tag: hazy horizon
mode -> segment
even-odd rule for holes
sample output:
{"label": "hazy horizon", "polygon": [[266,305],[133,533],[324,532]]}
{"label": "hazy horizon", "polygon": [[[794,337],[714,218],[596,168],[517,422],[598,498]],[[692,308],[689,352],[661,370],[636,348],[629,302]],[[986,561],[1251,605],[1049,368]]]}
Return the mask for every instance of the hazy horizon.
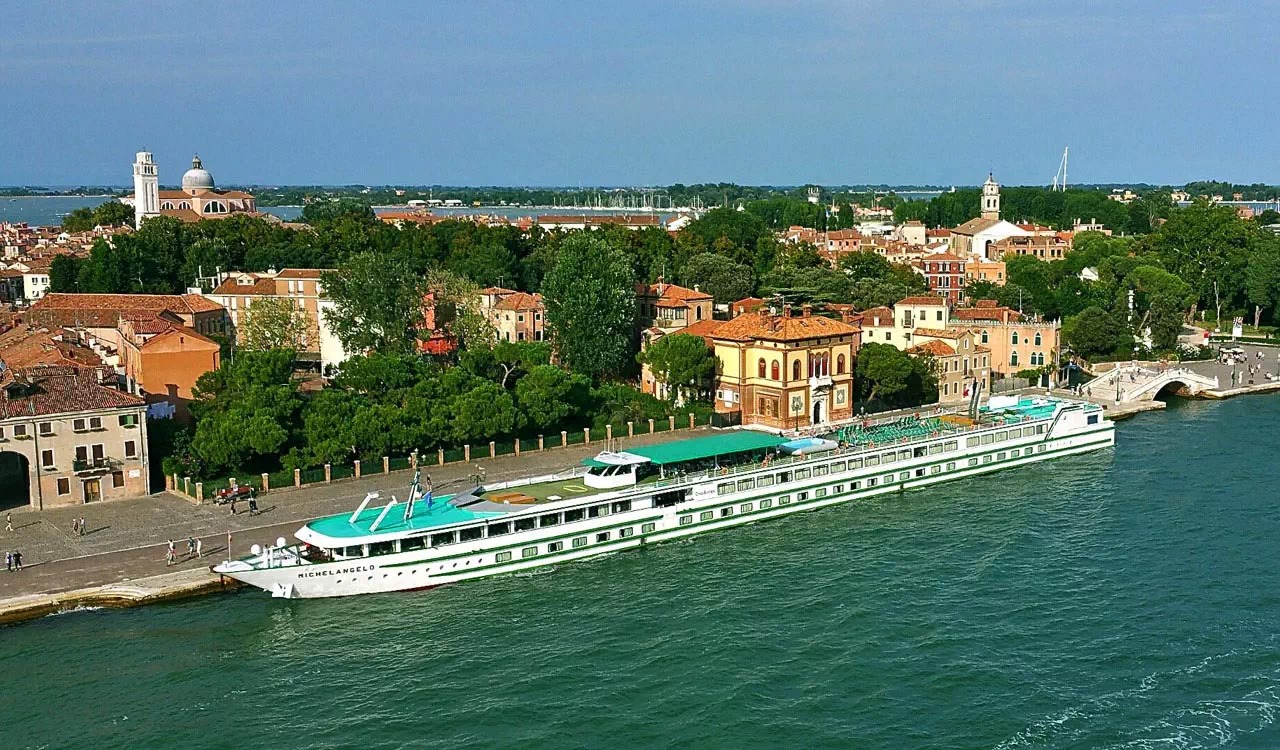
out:
{"label": "hazy horizon", "polygon": [[12,104],[0,150],[0,185],[128,185],[134,152],[146,148],[156,155],[162,184],[176,184],[196,152],[221,185],[631,186],[731,182],[744,185],[977,185],[991,170],[1003,185],[1048,185],[1068,145],[1070,184],[1182,184],[1200,179],[1274,184],[1280,160],[1261,135],[1273,130],[1280,104],[1264,85],[1279,27],[1274,0],[1227,6],[1177,2],[1026,4],[1003,0],[885,6],[864,2],[751,0],[613,7],[576,0],[544,5],[483,1],[457,5],[301,3],[253,4],[230,0],[208,6],[142,2],[127,5],[19,4],[0,9],[0,94]]}

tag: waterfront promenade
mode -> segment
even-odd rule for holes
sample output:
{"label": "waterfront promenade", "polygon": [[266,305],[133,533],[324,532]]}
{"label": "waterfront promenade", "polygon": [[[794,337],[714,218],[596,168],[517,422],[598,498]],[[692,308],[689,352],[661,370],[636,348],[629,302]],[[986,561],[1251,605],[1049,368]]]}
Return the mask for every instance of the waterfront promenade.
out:
{"label": "waterfront promenade", "polygon": [[[184,571],[205,569],[228,556],[226,535],[232,534],[232,555],[245,555],[252,544],[272,544],[281,536],[291,541],[299,525],[315,518],[354,509],[368,492],[378,490],[388,501],[393,493],[404,500],[412,472],[404,471],[321,485],[270,492],[259,497],[259,514],[251,517],[244,502],[238,505],[239,514],[232,516],[228,505],[196,505],[168,491],[140,499],[35,512],[22,510],[13,512],[14,531],[6,534],[0,526],[0,550],[22,550],[25,568],[19,573],[0,573],[0,611],[11,597],[58,593]],[[581,445],[443,466],[424,467],[441,495],[458,489],[479,466],[485,469],[488,482],[569,469],[606,448],[603,440],[587,446]],[[705,427],[620,439],[620,446],[640,446],[695,436]],[[202,540],[203,560],[186,555],[188,536]],[[164,564],[168,539],[173,539],[178,553],[176,567]],[[71,534],[72,518],[85,517],[87,534],[78,538]]]}

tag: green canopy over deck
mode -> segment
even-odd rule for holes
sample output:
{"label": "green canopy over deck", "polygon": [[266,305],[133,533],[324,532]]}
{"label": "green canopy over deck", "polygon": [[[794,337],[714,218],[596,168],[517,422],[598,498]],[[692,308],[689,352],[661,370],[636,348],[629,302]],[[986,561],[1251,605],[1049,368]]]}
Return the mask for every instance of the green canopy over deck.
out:
{"label": "green canopy over deck", "polygon": [[[624,453],[647,459],[649,463],[661,466],[775,447],[789,440],[769,433],[747,430],[732,430],[706,436],[629,449]],[[607,465],[592,459],[585,459],[583,464],[595,467]]]}

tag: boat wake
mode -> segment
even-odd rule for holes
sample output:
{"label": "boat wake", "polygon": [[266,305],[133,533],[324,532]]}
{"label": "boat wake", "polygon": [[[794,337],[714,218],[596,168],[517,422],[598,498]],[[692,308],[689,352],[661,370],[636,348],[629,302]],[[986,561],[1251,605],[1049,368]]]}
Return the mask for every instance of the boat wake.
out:
{"label": "boat wake", "polygon": [[48,617],[55,617],[68,614],[84,612],[91,612],[101,610],[105,608],[101,606],[75,605],[77,606],[62,609],[45,616]]}

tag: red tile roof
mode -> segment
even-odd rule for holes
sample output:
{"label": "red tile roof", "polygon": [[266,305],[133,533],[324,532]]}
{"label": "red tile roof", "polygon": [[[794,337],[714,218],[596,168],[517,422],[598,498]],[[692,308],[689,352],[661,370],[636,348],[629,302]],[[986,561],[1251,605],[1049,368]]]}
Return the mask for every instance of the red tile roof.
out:
{"label": "red tile roof", "polygon": [[673,304],[694,301],[711,300],[712,296],[703,292],[668,283],[646,284],[642,282],[636,285],[636,292],[638,296],[657,298],[657,303],[660,307],[665,303]]}
{"label": "red tile roof", "polygon": [[542,295],[519,292],[515,292],[505,296],[496,303],[494,309],[517,311],[530,310],[540,310],[544,309],[544,305]]}
{"label": "red tile roof", "polygon": [[146,403],[142,398],[98,384],[96,371],[71,366],[39,365],[19,370],[6,370],[0,378],[0,419],[6,419],[142,406]]}
{"label": "red tile roof", "polygon": [[322,269],[285,268],[278,273],[276,278],[283,279],[320,279],[323,272]]}
{"label": "red tile roof", "polygon": [[222,306],[196,294],[172,295],[128,294],[88,294],[50,293],[34,304],[30,311],[32,317],[53,324],[64,326],[82,325],[113,326],[122,318],[149,317],[141,314],[148,313],[152,317],[166,311],[180,315],[223,310]]}
{"label": "red tile roof", "polygon": [[941,341],[935,340],[930,341],[910,347],[905,351],[909,354],[927,354],[935,356],[953,356],[957,351],[949,345]]}
{"label": "red tile roof", "polygon": [[758,339],[776,341],[800,341],[815,338],[849,335],[861,332],[858,327],[840,321],[818,316],[796,317],[786,317],[778,315],[762,315],[757,313],[742,315],[729,321],[722,322],[711,336],[719,340],[749,341]]}
{"label": "red tile roof", "polygon": [[898,301],[897,305],[930,305],[939,306],[944,304],[944,298],[933,296],[910,296],[902,299]]}
{"label": "red tile roof", "polygon": [[276,280],[272,278],[255,278],[251,284],[245,284],[240,281],[241,277],[232,277],[226,279],[213,290],[212,294],[219,295],[240,295],[251,296],[264,295],[273,296],[277,294]]}

